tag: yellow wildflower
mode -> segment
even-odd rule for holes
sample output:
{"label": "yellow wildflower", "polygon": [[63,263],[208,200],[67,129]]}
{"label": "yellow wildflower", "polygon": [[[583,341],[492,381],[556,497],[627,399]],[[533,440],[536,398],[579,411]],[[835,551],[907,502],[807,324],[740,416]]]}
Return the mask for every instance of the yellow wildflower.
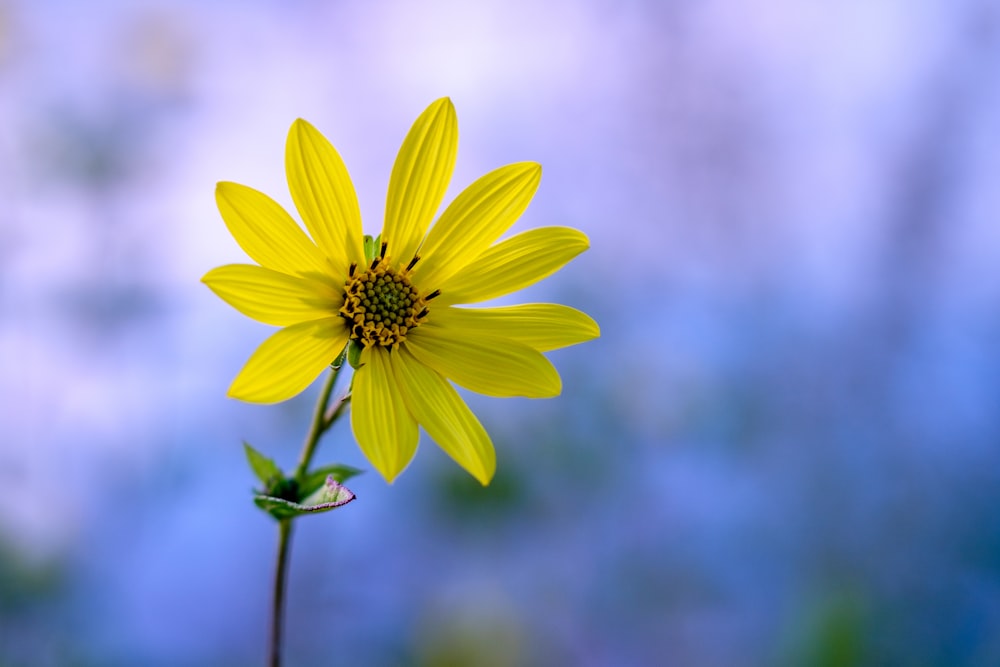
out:
{"label": "yellow wildflower", "polygon": [[352,342],[362,352],[352,383],[351,427],[364,454],[389,482],[412,460],[418,442],[418,423],[447,454],[485,485],[495,473],[495,453],[487,432],[450,383],[490,396],[550,397],[561,393],[561,377],[542,353],[598,337],[598,325],[582,312],[558,304],[530,304],[492,308],[462,308],[457,305],[477,303],[513,292],[549,276],[589,246],[582,232],[566,227],[540,227],[496,242],[526,209],[540,182],[541,166],[531,162],[510,164],[484,175],[459,194],[428,231],[452,175],[457,149],[457,118],[449,98],[433,102],[417,119],[401,147],[390,177],[384,226],[379,243],[366,254],[359,206],[349,174],[335,148],[311,125],[300,118],[291,126],[286,149],[286,171],[292,198],[310,236],[272,198],[243,185],[219,182],[215,195],[221,215],[235,240],[258,265],[228,265],[212,270],[202,279],[215,293],[246,316],[281,328],[256,349],[227,392],[232,398],[261,403],[281,402],[303,391]]}

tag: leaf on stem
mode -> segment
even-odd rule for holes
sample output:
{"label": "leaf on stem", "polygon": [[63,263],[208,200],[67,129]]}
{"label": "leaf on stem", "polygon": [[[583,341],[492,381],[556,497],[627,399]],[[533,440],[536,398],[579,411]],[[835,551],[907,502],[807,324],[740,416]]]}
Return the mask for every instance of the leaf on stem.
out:
{"label": "leaf on stem", "polygon": [[243,442],[247,459],[251,468],[257,477],[262,483],[265,489],[269,489],[274,482],[282,477],[282,473],[280,469],[273,460],[265,456],[252,447],[249,443]]}
{"label": "leaf on stem", "polygon": [[304,496],[308,496],[324,485],[328,477],[331,476],[339,483],[343,483],[348,479],[364,472],[363,470],[342,464],[333,464],[318,468],[308,474],[300,484],[300,493]]}
{"label": "leaf on stem", "polygon": [[312,493],[299,502],[295,502],[278,497],[261,494],[257,494],[254,499],[256,505],[266,511],[279,520],[307,514],[322,513],[345,505],[352,501],[356,498],[355,494],[338,482],[333,474],[329,474],[323,484]]}

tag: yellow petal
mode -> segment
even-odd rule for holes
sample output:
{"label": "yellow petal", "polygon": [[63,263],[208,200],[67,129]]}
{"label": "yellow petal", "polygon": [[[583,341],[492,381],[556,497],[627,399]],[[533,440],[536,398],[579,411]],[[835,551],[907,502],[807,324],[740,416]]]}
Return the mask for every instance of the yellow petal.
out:
{"label": "yellow petal", "polygon": [[438,285],[479,256],[506,231],[522,214],[535,194],[541,177],[541,166],[532,162],[523,162],[505,166],[484,175],[463,191],[447,208],[429,232],[419,251],[422,260],[416,265],[416,273],[423,284]]}
{"label": "yellow petal", "polygon": [[228,391],[230,397],[254,403],[276,403],[295,396],[311,384],[335,359],[347,343],[348,331],[342,317],[336,317],[305,322],[281,329],[266,340],[254,353],[234,380]]}
{"label": "yellow petal", "polygon": [[201,280],[216,294],[243,314],[266,324],[277,326],[286,326],[305,321],[329,317],[337,313],[343,302],[343,296],[327,284],[307,278],[290,275],[255,265],[226,265],[209,271]]}
{"label": "yellow petal", "polygon": [[432,439],[461,466],[485,486],[492,480],[496,464],[494,449],[489,436],[476,417],[452,386],[438,373],[417,361],[405,347],[401,347],[390,356],[392,369],[409,411]]}
{"label": "yellow petal", "polygon": [[387,197],[385,223],[381,239],[388,244],[387,253],[398,262],[405,264],[412,258],[444,196],[453,170],[457,149],[457,118],[450,99],[442,98],[433,103],[418,117],[401,146],[391,174]]}
{"label": "yellow petal", "polygon": [[389,352],[381,347],[365,348],[361,358],[362,365],[353,376],[351,416],[352,429],[361,449],[375,468],[391,483],[414,457],[419,435],[417,424],[404,403],[397,382],[390,368]]}
{"label": "yellow petal", "polygon": [[506,338],[543,352],[581,343],[598,337],[600,333],[597,323],[583,312],[564,305],[542,303],[493,308],[435,308],[422,327],[441,327],[449,335],[462,340],[484,336]]}
{"label": "yellow petal", "polygon": [[561,391],[561,380],[555,368],[542,354],[526,345],[498,337],[480,336],[468,339],[457,338],[446,328],[421,326],[409,332],[404,344],[418,360],[461,386],[478,393],[498,397],[522,396],[532,398],[556,397]]}
{"label": "yellow petal", "polygon": [[461,271],[438,286],[441,291],[440,303],[474,303],[490,299],[517,291],[537,282],[552,274],[590,246],[586,236],[578,230],[566,227],[544,227],[523,232],[494,245]]}
{"label": "yellow petal", "polygon": [[296,206],[310,234],[329,259],[338,275],[346,275],[351,262],[364,263],[362,223],[356,194],[348,172],[340,156],[330,142],[308,122],[298,118],[291,127],[286,144],[286,170],[289,187]]}
{"label": "yellow petal", "polygon": [[236,241],[251,258],[262,266],[289,274],[309,276],[328,280],[333,271],[323,254],[281,206],[265,194],[243,185],[229,182],[220,182],[216,189],[216,201],[225,223]]}

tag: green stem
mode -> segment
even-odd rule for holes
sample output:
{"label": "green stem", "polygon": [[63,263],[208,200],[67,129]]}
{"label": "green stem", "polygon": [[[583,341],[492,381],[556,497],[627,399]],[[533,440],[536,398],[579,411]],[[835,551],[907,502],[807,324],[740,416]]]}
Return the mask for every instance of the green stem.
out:
{"label": "green stem", "polygon": [[324,430],[328,429],[339,419],[349,403],[351,399],[351,394],[349,391],[339,399],[335,405],[331,406],[325,418],[325,426]]}
{"label": "green stem", "polygon": [[277,560],[275,574],[273,596],[272,623],[271,627],[269,665],[271,667],[280,667],[285,593],[285,585],[292,524],[290,519],[281,519],[279,523],[279,536]]}
{"label": "green stem", "polygon": [[324,432],[332,426],[333,421],[325,419],[325,414],[330,397],[341,367],[334,367],[326,380],[315,408],[310,430],[303,447],[294,476],[296,480],[302,481],[305,475],[320,438]]}
{"label": "green stem", "polygon": [[[335,366],[325,381],[316,405],[309,432],[304,443],[293,478],[300,482],[305,479],[310,464],[321,436],[340,418],[350,399],[349,392],[328,410],[331,395],[341,367]],[[286,581],[291,537],[292,518],[279,520],[279,541],[274,583],[269,659],[269,667],[281,667],[281,648],[284,613]]]}

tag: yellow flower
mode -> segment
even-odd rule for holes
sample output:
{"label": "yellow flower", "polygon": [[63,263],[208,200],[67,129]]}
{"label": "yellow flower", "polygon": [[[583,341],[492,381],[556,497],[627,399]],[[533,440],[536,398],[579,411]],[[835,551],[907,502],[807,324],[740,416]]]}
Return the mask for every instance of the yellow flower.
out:
{"label": "yellow flower", "polygon": [[283,401],[305,390],[353,340],[362,351],[353,379],[351,418],[354,435],[370,462],[390,483],[412,459],[418,442],[418,424],[453,459],[485,485],[495,473],[495,453],[488,434],[449,381],[470,390],[492,396],[552,397],[561,393],[561,377],[542,353],[598,337],[598,325],[582,312],[557,304],[530,304],[492,308],[461,308],[456,305],[476,303],[514,292],[549,276],[589,246],[587,236],[572,227],[540,227],[496,242],[526,209],[540,182],[541,166],[530,162],[510,164],[484,175],[459,194],[428,232],[451,177],[457,150],[457,118],[449,98],[432,103],[418,118],[405,139],[391,173],[381,240],[367,259],[359,206],[349,174],[334,147],[310,124],[299,118],[291,127],[286,146],[286,171],[292,198],[310,236],[270,197],[243,185],[219,182],[215,195],[221,215],[235,240],[258,265],[227,265],[210,271],[202,279],[215,293],[246,316],[281,328],[256,350],[231,385],[228,396],[261,404]]}

